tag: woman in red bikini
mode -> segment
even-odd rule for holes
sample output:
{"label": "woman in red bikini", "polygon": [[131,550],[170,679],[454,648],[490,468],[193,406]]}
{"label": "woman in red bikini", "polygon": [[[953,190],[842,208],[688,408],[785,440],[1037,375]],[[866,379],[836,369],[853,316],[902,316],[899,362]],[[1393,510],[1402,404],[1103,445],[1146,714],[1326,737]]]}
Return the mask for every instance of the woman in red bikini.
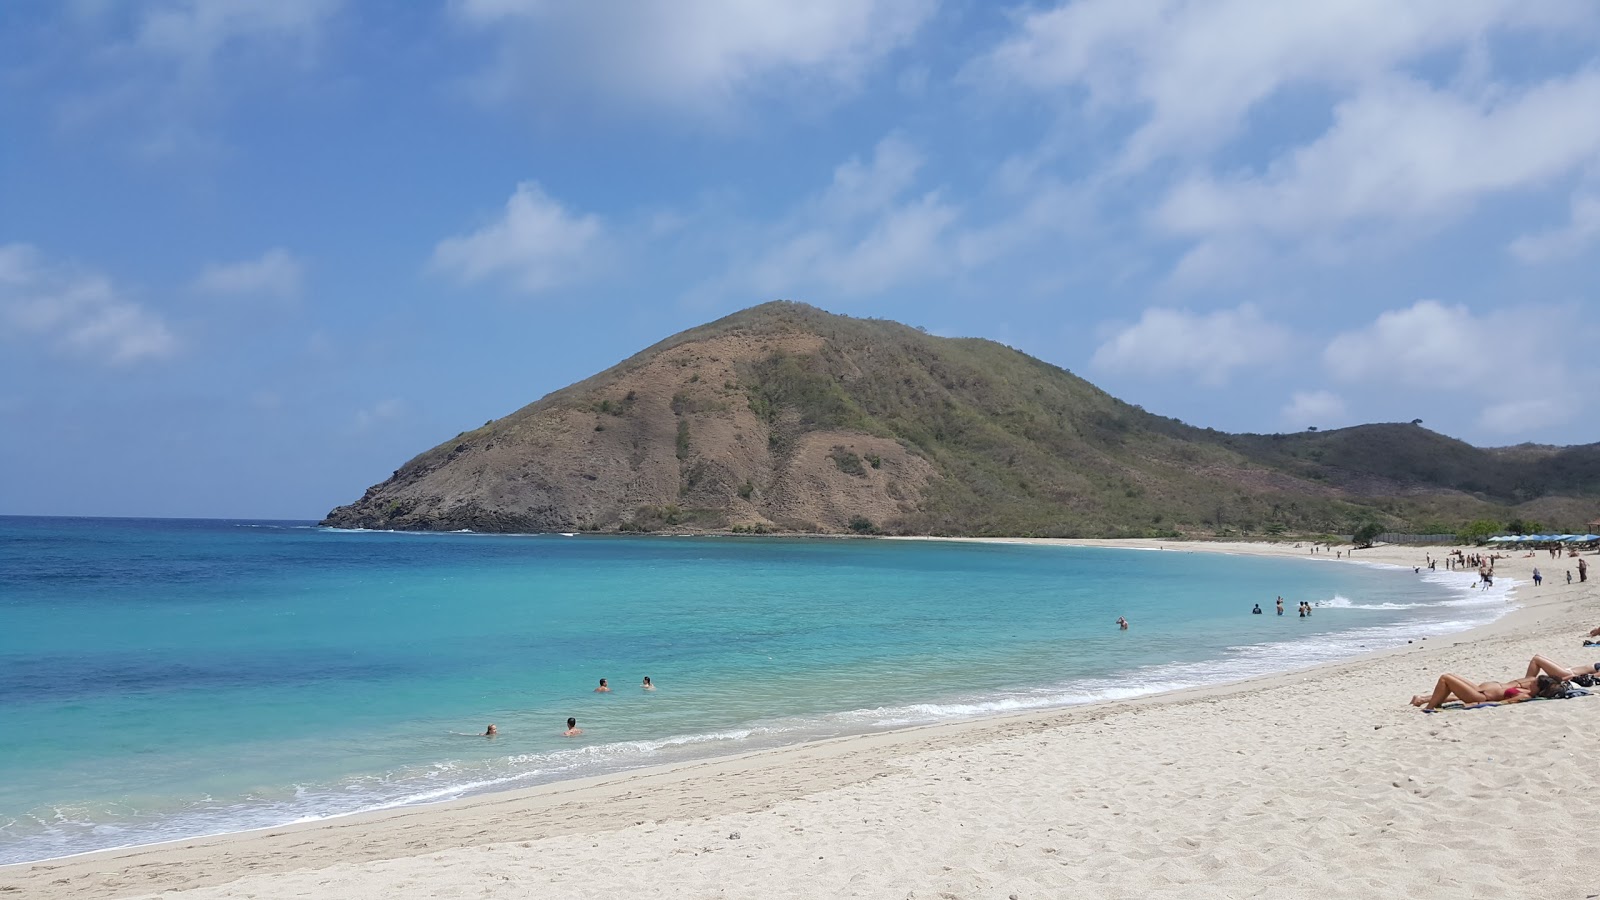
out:
{"label": "woman in red bikini", "polygon": [[1531,690],[1535,688],[1537,677],[1518,679],[1510,682],[1486,681],[1475,685],[1463,677],[1454,674],[1446,673],[1439,678],[1431,695],[1415,695],[1410,701],[1412,705],[1428,709],[1436,709],[1446,702],[1457,700],[1467,704],[1491,702],[1496,703],[1514,703],[1532,699]]}
{"label": "woman in red bikini", "polygon": [[1540,655],[1536,655],[1530,660],[1524,678],[1505,682],[1489,681],[1475,685],[1461,676],[1448,673],[1440,677],[1431,696],[1415,695],[1410,704],[1428,709],[1434,709],[1451,700],[1459,700],[1468,704],[1491,702],[1496,703],[1511,703],[1529,700],[1555,690],[1575,678],[1600,674],[1600,664],[1585,664],[1570,668],[1562,666]]}

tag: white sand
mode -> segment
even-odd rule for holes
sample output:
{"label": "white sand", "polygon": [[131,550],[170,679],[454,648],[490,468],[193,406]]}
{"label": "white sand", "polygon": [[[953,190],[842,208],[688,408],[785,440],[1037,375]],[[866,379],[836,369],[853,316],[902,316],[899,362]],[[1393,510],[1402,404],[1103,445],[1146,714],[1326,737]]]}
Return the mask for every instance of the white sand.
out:
{"label": "white sand", "polygon": [[[1600,807],[1600,769],[1593,752],[1600,727],[1600,697],[1423,715],[1406,703],[1446,669],[1477,679],[1516,677],[1535,652],[1569,664],[1600,660],[1600,649],[1580,649],[1581,635],[1600,623],[1600,572],[1586,584],[1564,585],[1567,566],[1542,555],[1501,561],[1496,575],[1525,581],[1535,564],[1556,579],[1515,593],[1524,608],[1488,628],[1296,674],[1139,700],[855,738],[378,815],[0,869],[0,897],[369,898],[412,897],[1017,897],[1150,898],[1585,897],[1600,894],[1595,812]],[[1289,546],[1164,543],[1168,547],[1258,554],[1305,553]],[[1356,558],[1420,565],[1422,548],[1380,548]]]}

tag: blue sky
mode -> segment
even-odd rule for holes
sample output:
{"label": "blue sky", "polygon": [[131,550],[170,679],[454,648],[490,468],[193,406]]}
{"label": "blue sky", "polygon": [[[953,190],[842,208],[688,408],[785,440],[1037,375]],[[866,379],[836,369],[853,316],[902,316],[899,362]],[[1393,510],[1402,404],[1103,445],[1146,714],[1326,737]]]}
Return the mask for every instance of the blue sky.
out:
{"label": "blue sky", "polygon": [[1078,373],[1120,398],[1204,427],[1261,432],[1412,419],[1480,445],[1600,440],[1600,4],[1461,0],[1303,4],[1105,0],[1033,4],[908,0],[598,2],[285,0],[21,0],[0,7],[0,514],[318,517],[431,445],[601,369],[673,332],[776,297],[1003,342]]}

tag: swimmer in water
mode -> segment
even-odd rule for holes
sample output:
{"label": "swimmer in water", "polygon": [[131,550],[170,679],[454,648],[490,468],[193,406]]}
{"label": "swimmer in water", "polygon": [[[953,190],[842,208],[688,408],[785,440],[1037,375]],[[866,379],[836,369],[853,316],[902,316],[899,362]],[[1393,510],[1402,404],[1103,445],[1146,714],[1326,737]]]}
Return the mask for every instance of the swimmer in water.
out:
{"label": "swimmer in water", "polygon": [[498,735],[497,724],[492,723],[487,725],[486,730],[482,736],[487,737],[494,737]]}
{"label": "swimmer in water", "polygon": [[1120,630],[1128,630],[1129,624],[1125,617],[1120,617],[1116,620]]}
{"label": "swimmer in water", "polygon": [[650,691],[656,690],[650,677],[648,676],[644,676],[641,686],[643,690]]}
{"label": "swimmer in water", "polygon": [[575,717],[569,717],[567,720],[567,730],[563,732],[563,736],[568,737],[573,737],[583,734],[582,729],[578,728]]}
{"label": "swimmer in water", "polygon": [[598,687],[594,689],[594,692],[610,692],[611,690],[608,685],[606,678],[601,678],[599,681]]}

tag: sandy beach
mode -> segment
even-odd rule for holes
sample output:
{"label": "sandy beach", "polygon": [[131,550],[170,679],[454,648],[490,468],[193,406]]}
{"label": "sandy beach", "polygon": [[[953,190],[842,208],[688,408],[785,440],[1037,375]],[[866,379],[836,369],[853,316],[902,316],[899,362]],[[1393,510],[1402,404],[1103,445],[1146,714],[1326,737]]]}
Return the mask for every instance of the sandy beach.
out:
{"label": "sandy beach", "polygon": [[[1600,729],[1600,696],[1424,715],[1406,702],[1448,670],[1476,680],[1518,677],[1536,652],[1570,665],[1600,660],[1600,648],[1581,648],[1584,633],[1600,624],[1600,584],[1576,582],[1575,561],[1509,551],[1495,575],[1516,579],[1515,611],[1490,626],[1308,671],[1148,698],[849,738],[430,806],[0,868],[0,897],[61,898],[716,897],[1172,898],[1503,897],[1579,898],[1600,895],[1593,814],[1600,781],[1590,748]],[[1244,554],[1308,554],[1304,545],[1079,540],[1059,543]],[[1384,547],[1357,552],[1356,561],[1413,566],[1442,548]],[[1535,565],[1548,576],[1542,588],[1530,582]]]}

